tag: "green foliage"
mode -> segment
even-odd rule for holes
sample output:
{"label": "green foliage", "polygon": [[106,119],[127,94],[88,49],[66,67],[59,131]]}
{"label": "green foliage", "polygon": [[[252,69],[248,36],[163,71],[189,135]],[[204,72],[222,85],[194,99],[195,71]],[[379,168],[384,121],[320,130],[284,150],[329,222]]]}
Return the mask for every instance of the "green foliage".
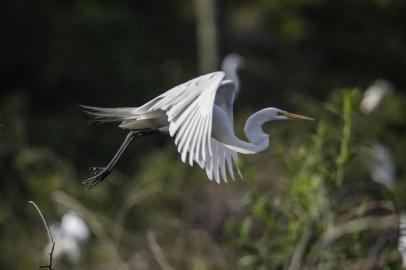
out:
{"label": "green foliage", "polygon": [[[11,255],[3,260],[6,266],[15,266],[14,258],[34,234],[26,229],[27,222],[36,232],[32,243],[41,248],[46,240],[41,224],[26,204],[26,193],[36,200],[51,223],[69,209],[81,212],[94,234],[80,265],[136,265],[142,263],[155,267],[157,258],[153,248],[156,241],[169,264],[181,269],[305,269],[356,268],[364,262],[383,237],[389,242],[378,252],[381,267],[398,267],[400,259],[395,249],[396,242],[393,198],[402,209],[403,181],[398,182],[393,194],[369,179],[368,155],[361,150],[375,141],[396,138],[396,129],[404,124],[398,116],[404,108],[405,98],[398,94],[386,98],[381,109],[380,115],[372,121],[366,120],[374,116],[357,113],[360,100],[359,89],[336,91],[324,106],[318,106],[319,102],[308,100],[300,106],[319,109],[305,113],[319,119],[313,124],[308,125],[297,123],[273,126],[270,153],[242,159],[240,163],[247,181],[220,185],[208,183],[203,171],[185,166],[179,161],[177,152],[171,144],[159,150],[142,153],[144,158],[131,177],[121,174],[116,170],[105,183],[85,193],[76,178],[76,171],[71,162],[45,146],[32,146],[25,140],[19,139],[18,147],[9,147],[16,138],[24,138],[27,131],[23,119],[16,113],[11,113],[2,134],[2,164],[9,164],[8,173],[16,179],[16,184],[3,186],[3,199],[12,203],[0,208],[0,220],[6,236],[0,245]],[[17,266],[23,269],[41,263],[41,250],[29,248],[27,264]],[[393,152],[397,162],[402,159],[403,143]],[[58,259],[58,268],[73,267],[68,262]],[[385,121],[390,121],[394,127],[385,130],[375,128],[386,126]],[[16,96],[10,104],[21,104]],[[401,170],[397,178],[405,179]],[[11,220],[16,226],[7,226]]]}
{"label": "green foliage", "polygon": [[[400,258],[397,252],[393,200],[401,212],[406,210],[405,130],[406,100],[404,93],[406,83],[404,53],[406,17],[406,1],[296,0],[217,1],[220,55],[235,51],[243,54],[245,65],[241,73],[241,91],[236,102],[235,126],[239,135],[246,116],[259,108],[272,106],[315,117],[317,121],[311,124],[289,122],[275,123],[264,129],[271,134],[270,149],[264,153],[240,158],[239,164],[246,180],[219,185],[207,180],[204,172],[195,167],[191,168],[181,162],[172,141],[160,136],[136,139],[106,181],[89,191],[83,189],[81,182],[88,174],[87,167],[102,165],[108,160],[124,135],[114,126],[88,126],[86,117],[76,103],[98,106],[137,106],[167,89],[197,75],[195,16],[193,1],[131,1],[111,2],[90,0],[59,2],[45,0],[40,2],[30,1],[3,1],[0,18],[2,38],[0,54],[0,218],[0,268],[5,269],[31,269],[44,263],[44,250],[47,240],[42,223],[26,201],[33,200],[39,205],[49,224],[58,222],[67,210],[76,210],[88,223],[93,236],[82,251],[82,260],[75,265],[65,258],[56,259],[56,269],[184,269],[363,269],[372,261],[377,269],[399,269]],[[390,148],[396,166],[396,183],[390,191],[371,180],[371,148],[377,142]],[[384,98],[379,108],[369,114],[361,114],[357,108],[366,87],[381,76],[395,84],[395,91]],[[358,88],[336,90],[345,86]]]}
{"label": "green foliage", "polygon": [[[356,223],[368,218],[377,222],[388,215],[395,213],[393,196],[386,194],[386,189],[382,186],[378,186],[370,180],[353,178],[359,175],[364,168],[353,168],[351,163],[357,163],[356,159],[365,157],[357,156],[357,150],[362,146],[355,142],[354,132],[359,132],[358,123],[354,123],[359,90],[347,90],[340,93],[341,101],[334,97],[335,103],[327,104],[326,108],[337,108],[325,118],[318,121],[315,135],[311,139],[304,142],[299,146],[281,146],[277,153],[284,166],[283,182],[286,186],[280,194],[265,193],[261,190],[249,192],[244,204],[248,211],[242,222],[232,221],[225,231],[229,239],[239,237],[231,242],[238,246],[238,267],[242,269],[325,269],[336,268],[343,269],[356,268],[363,263],[361,259],[368,256],[368,248],[376,242],[379,236],[390,234],[396,223],[394,217],[387,227],[370,225],[358,228]],[[394,267],[391,257],[395,255],[396,238],[390,238],[391,243],[379,253],[388,259],[383,265]],[[390,207],[386,210],[370,207],[379,200],[386,200]],[[335,230],[340,231],[331,239],[329,238]],[[352,228],[341,232],[341,226]]]}

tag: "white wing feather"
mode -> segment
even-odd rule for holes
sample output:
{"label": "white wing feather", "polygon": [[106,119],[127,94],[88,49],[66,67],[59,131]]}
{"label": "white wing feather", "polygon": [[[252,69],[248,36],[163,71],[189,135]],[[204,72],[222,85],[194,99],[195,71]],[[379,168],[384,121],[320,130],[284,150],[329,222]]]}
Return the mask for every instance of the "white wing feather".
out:
{"label": "white wing feather", "polygon": [[[219,156],[218,162],[213,166],[213,170],[220,170],[223,180],[227,183],[226,170],[226,166],[228,169],[228,171],[232,179],[235,180],[233,164],[234,164],[238,174],[241,179],[244,179],[239,169],[237,164],[238,158],[238,153],[226,147],[215,139],[212,137],[212,144],[218,144],[218,148],[217,148]],[[215,105],[221,107],[225,112],[228,118],[232,128],[234,127],[233,118],[233,105],[235,98],[236,94],[238,91],[238,85],[234,82],[230,80],[223,80],[217,92],[215,101]],[[221,180],[215,178],[218,183]],[[214,174],[215,176],[219,174]]]}
{"label": "white wing feather", "polygon": [[[211,142],[213,152],[217,154],[209,157],[205,162],[204,166],[206,170],[206,173],[209,179],[212,180],[214,179],[219,184],[222,178],[224,182],[227,182],[227,175],[226,166],[229,174],[233,180],[235,180],[234,171],[234,166],[238,174],[241,179],[243,178],[239,169],[237,165],[238,156],[237,152],[231,150],[227,148],[222,144],[218,141],[212,137]],[[203,168],[202,164],[198,164],[202,167]]]}
{"label": "white wing feather", "polygon": [[169,133],[171,137],[175,137],[175,143],[184,163],[189,156],[189,164],[193,167],[193,161],[197,162],[201,168],[205,168],[210,181],[214,178],[218,183],[222,179],[227,183],[226,170],[227,166],[229,174],[234,180],[233,166],[236,162],[237,158],[237,153],[228,149],[215,139],[211,137],[212,131],[213,108],[215,101],[217,92],[225,75],[224,72],[215,72],[198,77],[171,89],[142,106],[134,110],[135,114],[160,110],[164,111],[168,115],[169,129]]}

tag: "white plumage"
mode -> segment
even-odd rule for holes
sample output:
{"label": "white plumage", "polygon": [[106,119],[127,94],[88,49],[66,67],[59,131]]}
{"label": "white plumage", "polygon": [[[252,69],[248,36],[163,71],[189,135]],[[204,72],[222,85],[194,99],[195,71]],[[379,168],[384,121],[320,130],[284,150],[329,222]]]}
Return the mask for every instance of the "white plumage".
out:
{"label": "white plumage", "polygon": [[244,130],[249,142],[242,141],[235,135],[233,121],[233,103],[235,95],[238,89],[236,84],[230,80],[225,80],[225,72],[219,71],[198,77],[175,87],[139,107],[129,108],[103,108],[82,106],[99,121],[120,121],[119,127],[131,130],[125,141],[110,163],[104,168],[95,168],[96,175],[84,181],[88,189],[104,179],[110,172],[129,142],[135,137],[157,133],[167,133],[173,137],[182,161],[191,165],[195,162],[206,171],[208,178],[219,183],[223,180],[227,183],[227,172],[234,179],[234,169],[241,177],[241,174],[236,165],[238,153],[252,154],[264,151],[269,145],[269,136],[262,131],[262,125],[268,121],[293,119],[312,120],[311,118],[288,113],[275,108],[266,108],[252,115],[247,121]]}
{"label": "white plumage", "polygon": [[[224,87],[234,95],[236,87],[231,81],[222,81],[224,77],[224,72],[216,72],[202,76],[180,85],[164,93],[141,107],[134,110],[132,114],[141,114],[148,113],[152,111],[164,111],[167,116],[169,124],[169,135],[175,138],[175,143],[184,163],[188,161],[191,167],[194,161],[198,163],[200,167],[205,168],[210,181],[214,178],[219,183],[221,179],[220,172],[223,179],[227,181],[226,172],[226,165],[232,178],[234,179],[233,167],[232,163],[237,161],[237,152],[228,149],[212,136],[213,106],[223,106],[223,110],[232,115],[232,108],[228,107],[224,104],[215,105],[216,94],[218,89]],[[218,94],[220,96],[228,94],[225,90],[220,90]]]}
{"label": "white plumage", "polygon": [[368,87],[363,96],[363,98],[360,104],[360,110],[365,114],[369,114],[375,110],[380,104],[385,96],[389,94],[393,91],[393,85],[389,82],[385,80],[379,79],[378,80],[374,82],[371,86]]}
{"label": "white plumage", "polygon": [[[79,214],[73,211],[70,211],[63,215],[63,216],[60,224],[53,224],[50,226],[50,230],[55,242],[55,245],[53,255],[55,259],[62,257],[66,257],[71,264],[76,264],[80,261],[82,245],[88,240],[90,236],[90,232],[88,227],[84,220],[80,216]],[[44,250],[44,256],[47,257],[50,249],[51,249],[50,243]]]}

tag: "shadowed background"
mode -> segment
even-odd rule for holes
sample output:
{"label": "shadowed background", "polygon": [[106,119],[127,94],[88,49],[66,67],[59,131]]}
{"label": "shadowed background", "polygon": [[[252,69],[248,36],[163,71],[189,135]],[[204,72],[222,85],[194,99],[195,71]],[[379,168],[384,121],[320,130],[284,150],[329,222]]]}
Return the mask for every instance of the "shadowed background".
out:
{"label": "shadowed background", "polygon": [[[0,5],[0,78],[0,248],[0,265],[6,269],[30,269],[43,263],[47,238],[40,219],[26,201],[33,200],[39,205],[49,223],[56,223],[67,210],[74,210],[82,215],[91,230],[91,239],[82,247],[80,260],[73,262],[61,256],[54,269],[315,269],[347,268],[400,267],[401,258],[397,251],[397,230],[393,200],[401,212],[405,193],[405,143],[406,83],[406,2],[393,0],[357,1],[281,0],[231,1],[105,1],[83,0],[79,1],[3,1]],[[86,168],[106,164],[126,134],[112,125],[89,125],[89,120],[77,104],[111,107],[139,106],[167,89],[206,72],[218,70],[224,56],[233,51],[245,58],[241,73],[241,90],[235,105],[237,133],[241,136],[245,117],[261,108],[272,106],[311,116],[318,120],[316,124],[276,123],[265,128],[271,133],[271,150],[259,155],[242,158],[240,165],[247,181],[218,185],[207,180],[203,171],[182,164],[171,139],[162,135],[134,140],[111,176],[93,190],[85,191],[80,182],[89,175]],[[394,162],[393,185],[388,188],[373,181],[371,169],[375,167],[373,149],[376,144],[387,146]],[[378,79],[386,79],[392,87],[378,108],[370,113],[361,113],[359,107],[363,92]],[[372,224],[384,224],[377,228],[362,227],[361,218],[376,218]],[[330,235],[331,231],[343,233],[336,238]],[[349,231],[340,231],[342,224],[349,226]],[[345,223],[354,220],[361,223]]]}

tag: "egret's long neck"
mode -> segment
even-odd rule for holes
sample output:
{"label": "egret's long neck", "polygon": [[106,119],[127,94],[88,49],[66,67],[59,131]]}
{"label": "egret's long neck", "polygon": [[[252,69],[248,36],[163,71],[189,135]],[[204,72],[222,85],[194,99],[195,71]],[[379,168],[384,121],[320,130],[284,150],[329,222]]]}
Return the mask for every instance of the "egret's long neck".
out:
{"label": "egret's long neck", "polygon": [[[272,117],[263,110],[254,114],[247,119],[246,124],[244,130],[246,135],[248,139],[248,142],[242,140],[237,137],[234,133],[230,126],[223,129],[224,132],[218,131],[223,128],[213,128],[214,132],[214,137],[218,139],[223,145],[232,150],[244,154],[253,154],[264,151],[268,148],[269,144],[269,136],[263,132],[262,127],[264,123],[272,120]],[[224,117],[223,121],[214,121],[215,125],[223,125],[226,121]]]}
{"label": "egret's long neck", "polygon": [[267,108],[257,112],[247,119],[244,130],[249,142],[240,139],[236,136],[232,127],[224,111],[215,105],[214,110],[213,119],[212,136],[229,149],[244,154],[254,154],[266,150],[269,145],[269,135],[264,133],[262,129],[263,124],[270,121],[284,119],[275,115],[276,113],[274,108]]}
{"label": "egret's long neck", "polygon": [[267,122],[273,119],[263,111],[259,111],[254,114],[247,119],[244,129],[244,131],[249,141],[251,146],[249,147],[252,152],[255,153],[261,152],[267,149],[269,145],[269,135],[263,132],[262,126]]}

